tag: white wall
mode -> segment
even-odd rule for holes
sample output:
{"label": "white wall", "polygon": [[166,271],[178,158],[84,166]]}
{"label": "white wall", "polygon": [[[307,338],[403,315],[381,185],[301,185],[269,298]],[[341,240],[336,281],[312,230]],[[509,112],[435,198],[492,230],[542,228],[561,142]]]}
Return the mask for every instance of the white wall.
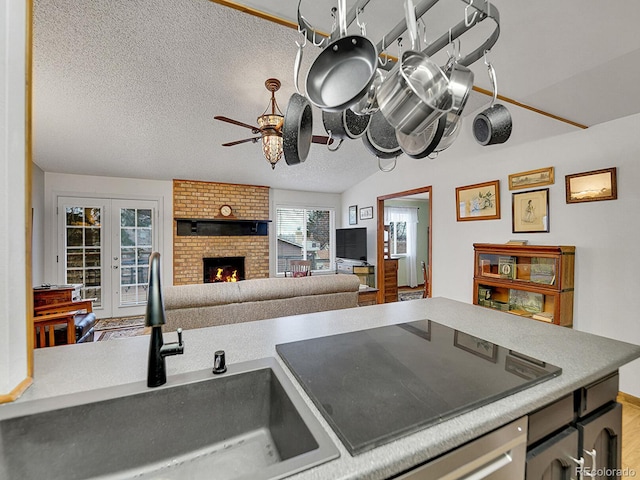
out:
{"label": "white wall", "polygon": [[0,154],[0,396],[16,394],[18,386],[28,377],[27,354],[27,301],[26,236],[25,227],[31,220],[31,215],[27,208],[26,141],[25,121],[26,79],[25,59],[26,51],[26,2],[17,0],[1,0],[0,5],[0,25],[4,25],[0,32],[0,72]]}
{"label": "white wall", "polygon": [[[640,323],[638,319],[636,300],[640,291],[640,257],[635,241],[640,235],[640,160],[640,143],[637,136],[640,129],[640,114],[581,130],[569,128],[564,124],[509,105],[514,121],[514,132],[511,139],[503,145],[482,147],[474,141],[470,130],[471,118],[466,119],[465,128],[454,145],[434,160],[415,160],[401,157],[395,170],[389,173],[379,172],[343,194],[343,207],[352,204],[373,204],[377,196],[432,184],[433,246],[432,294],[472,303],[473,242],[503,243],[511,239],[527,239],[531,244],[576,245],[576,271],[574,317],[574,329],[640,345]],[[550,186],[550,233],[513,234],[511,228],[511,193],[508,189],[508,174],[549,166],[555,166],[555,184]],[[614,166],[618,169],[618,200],[566,205],[564,175]],[[500,179],[501,220],[456,222],[455,187]],[[640,359],[621,369],[621,391],[640,397]],[[540,140],[530,137],[533,129],[544,135],[545,129],[556,129],[564,134]],[[528,139],[517,135],[518,130],[527,132]]]}
{"label": "white wall", "polygon": [[32,285],[35,286],[45,283],[44,276],[44,266],[45,262],[44,253],[44,241],[45,235],[44,224],[45,206],[44,171],[34,164],[32,164],[31,179],[31,192],[33,217],[32,224]]}

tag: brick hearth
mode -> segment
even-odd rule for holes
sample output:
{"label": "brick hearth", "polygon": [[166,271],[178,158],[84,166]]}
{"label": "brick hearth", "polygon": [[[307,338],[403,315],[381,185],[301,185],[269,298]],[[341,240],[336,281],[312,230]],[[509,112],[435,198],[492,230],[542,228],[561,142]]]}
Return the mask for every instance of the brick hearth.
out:
{"label": "brick hearth", "polygon": [[[269,277],[269,236],[177,236],[177,230],[174,222],[173,239],[173,257],[174,285],[203,283],[203,257],[245,256],[245,274],[247,279]],[[269,220],[269,187],[184,180],[173,180],[173,218],[212,219],[219,216],[220,205],[228,204],[232,207],[235,218],[241,220]]]}

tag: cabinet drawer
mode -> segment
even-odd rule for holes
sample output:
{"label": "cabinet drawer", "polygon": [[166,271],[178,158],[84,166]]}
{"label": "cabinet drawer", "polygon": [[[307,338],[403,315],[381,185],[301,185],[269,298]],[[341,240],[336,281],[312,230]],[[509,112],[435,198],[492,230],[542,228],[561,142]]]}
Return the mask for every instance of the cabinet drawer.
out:
{"label": "cabinet drawer", "polygon": [[570,394],[536,411],[529,415],[528,441],[528,445],[532,445],[547,436],[573,422],[574,418],[574,404],[573,395]]}
{"label": "cabinet drawer", "polygon": [[475,478],[490,480],[516,480],[524,478],[526,451],[526,440],[527,418],[524,417],[481,437],[438,458],[397,477],[397,480],[429,480],[445,478],[452,480]]}
{"label": "cabinet drawer", "polygon": [[591,413],[608,402],[615,401],[618,393],[619,383],[619,378],[618,371],[576,391],[578,397],[576,401],[578,417],[582,417]]}

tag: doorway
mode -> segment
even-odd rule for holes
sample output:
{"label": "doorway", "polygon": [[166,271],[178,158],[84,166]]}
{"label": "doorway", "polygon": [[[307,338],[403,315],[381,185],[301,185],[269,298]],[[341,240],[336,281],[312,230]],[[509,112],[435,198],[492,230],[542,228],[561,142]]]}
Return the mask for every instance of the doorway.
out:
{"label": "doorway", "polygon": [[129,200],[96,198],[58,197],[58,251],[57,258],[58,284],[81,284],[82,298],[93,298],[93,310],[99,318],[120,317],[144,314],[146,305],[148,288],[148,263],[151,252],[157,249],[158,227],[158,202],[153,200]]}
{"label": "doorway", "polygon": [[[389,284],[389,275],[385,278],[385,258],[407,258],[411,264],[408,268],[415,267],[419,283],[424,283],[426,297],[431,297],[433,280],[431,275],[432,255],[432,217],[431,213],[432,195],[432,186],[426,186],[418,188],[377,197],[377,267],[378,303],[383,303],[394,297],[388,293],[395,287]],[[397,217],[394,225],[393,216],[389,222],[385,222],[385,206],[389,207],[392,203],[402,200],[419,200],[427,200],[422,208],[427,208],[427,228],[420,229],[427,238],[417,242],[417,247],[415,251],[415,258],[405,249],[397,250],[398,243],[402,243],[398,226]],[[412,278],[408,271],[399,282],[396,276],[396,292],[398,284],[405,282],[405,278]],[[426,276],[422,272],[422,268],[418,267],[421,261],[425,261]],[[402,234],[407,234],[406,229]]]}

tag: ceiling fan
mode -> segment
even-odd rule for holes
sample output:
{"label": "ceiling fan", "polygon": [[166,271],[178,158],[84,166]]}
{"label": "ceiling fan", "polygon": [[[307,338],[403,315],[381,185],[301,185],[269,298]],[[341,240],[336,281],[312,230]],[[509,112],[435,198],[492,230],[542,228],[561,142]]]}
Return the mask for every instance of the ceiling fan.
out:
{"label": "ceiling fan", "polygon": [[[263,152],[273,169],[282,156],[283,152],[282,130],[284,125],[285,117],[280,110],[275,98],[275,92],[279,90],[281,86],[281,82],[275,78],[270,78],[265,81],[265,86],[271,93],[271,98],[265,111],[257,119],[258,126],[253,126],[246,123],[223,116],[215,116],[214,119],[250,129],[253,134],[258,136],[221,144],[227,147],[249,142],[256,143],[262,139]],[[322,136],[312,135],[312,143],[325,144],[331,144],[333,140],[326,136]]]}

